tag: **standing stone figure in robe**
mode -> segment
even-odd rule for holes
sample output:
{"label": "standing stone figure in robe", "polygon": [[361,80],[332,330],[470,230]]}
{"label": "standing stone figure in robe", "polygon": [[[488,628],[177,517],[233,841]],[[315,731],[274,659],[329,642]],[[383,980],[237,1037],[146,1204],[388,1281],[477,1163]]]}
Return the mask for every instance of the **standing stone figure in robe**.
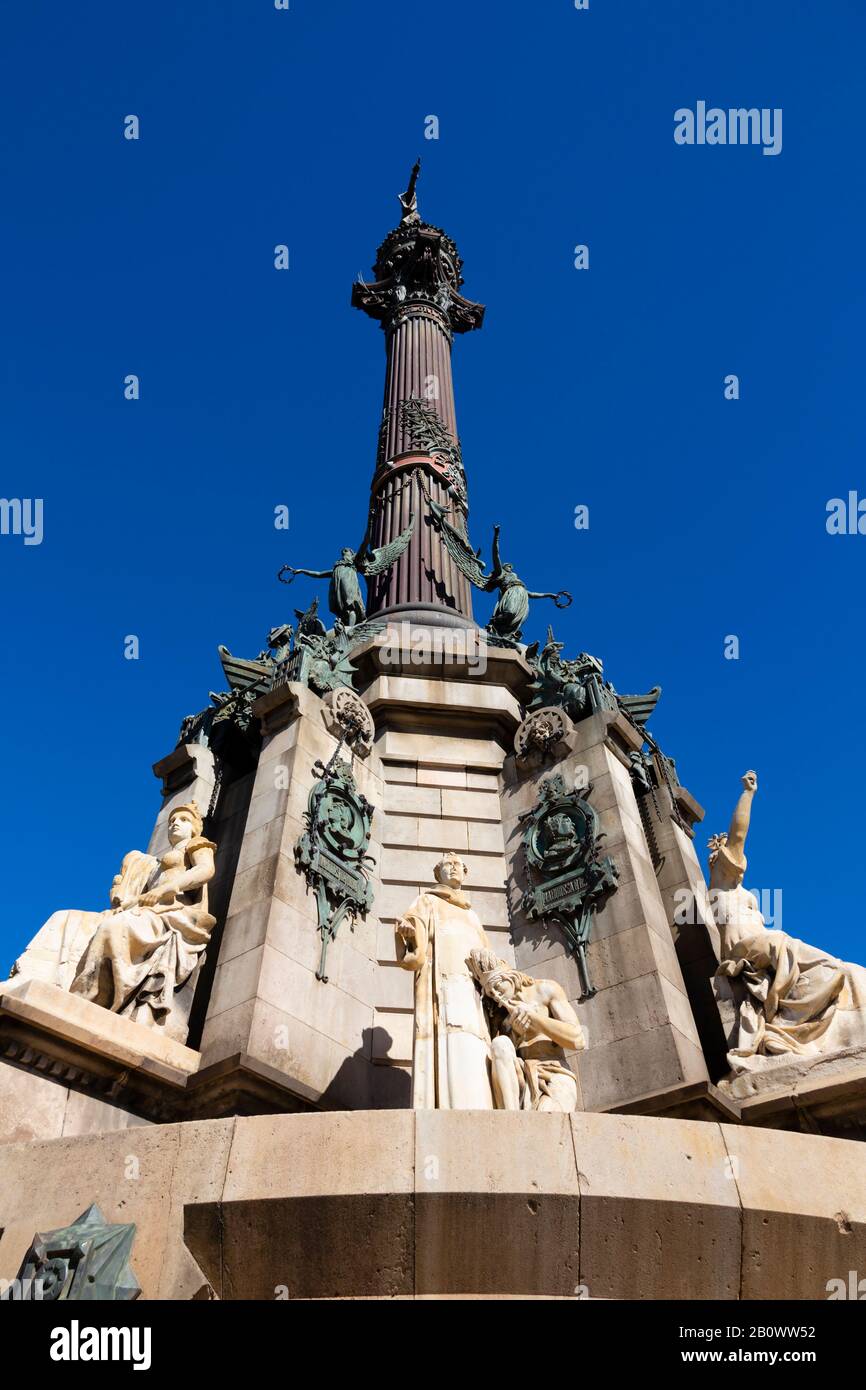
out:
{"label": "standing stone figure in robe", "polygon": [[565,1059],[567,1051],[584,1050],[585,1040],[577,1015],[561,985],[552,980],[537,980],[510,966],[487,950],[473,950],[469,964],[484,996],[491,1001],[499,1018],[492,1041],[492,1083],[496,1109],[570,1113],[578,1107],[577,1078]]}
{"label": "standing stone figure in robe", "polygon": [[766,1058],[788,1054],[810,1057],[854,1047],[866,1047],[866,968],[845,963],[778,930],[767,929],[756,898],[742,886],[747,863],[744,850],[758,779],[752,770],[743,776],[743,791],[736,805],[729,832],[710,839],[710,899],[721,939],[721,959],[717,974],[742,985],[736,1036],[728,1060],[734,1073],[759,1068]]}
{"label": "standing stone figure in robe", "polygon": [[417,1109],[494,1109],[490,1072],[491,1038],[482,997],[469,963],[473,950],[490,950],[490,943],[462,888],[468,870],[458,855],[447,852],[433,870],[437,885],[418,896],[397,925],[399,965],[415,972],[415,1000],[413,1066],[413,1106]]}

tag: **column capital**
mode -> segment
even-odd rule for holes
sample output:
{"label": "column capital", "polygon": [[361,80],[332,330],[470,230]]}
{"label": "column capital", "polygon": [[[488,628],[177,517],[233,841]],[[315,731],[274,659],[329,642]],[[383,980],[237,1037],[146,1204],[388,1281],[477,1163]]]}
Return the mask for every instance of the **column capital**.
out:
{"label": "column capital", "polygon": [[450,333],[466,333],[482,326],[485,307],[466,298],[459,291],[463,283],[462,262],[455,243],[443,230],[422,222],[404,223],[389,233],[378,250],[374,267],[375,281],[369,284],[360,279],[353,285],[352,304],[383,324],[387,331],[402,317],[426,313]]}

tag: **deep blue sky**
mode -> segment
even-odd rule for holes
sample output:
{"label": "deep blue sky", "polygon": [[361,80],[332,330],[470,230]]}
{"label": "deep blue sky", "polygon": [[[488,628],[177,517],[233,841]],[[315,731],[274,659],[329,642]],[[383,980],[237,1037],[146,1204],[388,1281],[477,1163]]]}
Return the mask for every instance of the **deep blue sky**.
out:
{"label": "deep blue sky", "polygon": [[[826,535],[826,500],[866,486],[863,438],[864,209],[862,68],[866,23],[861,0],[596,0],[582,13],[569,1],[408,4],[393,0],[293,0],[287,14],[267,0],[27,2],[4,12],[0,126],[3,150],[2,495],[45,498],[45,541],[38,548],[1,536],[3,690],[1,839],[5,853],[0,975],[54,907],[101,907],[123,851],[145,846],[160,799],[149,765],[172,749],[179,721],[222,685],[216,643],[253,656],[311,582],[280,590],[273,575],[283,560],[319,567],[362,536],[381,402],[384,345],[378,328],[348,305],[351,284],[391,225],[412,159],[422,153],[421,212],[456,237],[467,266],[465,293],[489,306],[484,330],[456,342],[455,376],[476,546],[501,522],[506,552],[533,588],[571,588],[577,601],[556,623],[570,649],[596,653],[620,691],[665,687],[653,728],[708,813],[698,842],[727,824],[744,769],[756,767],[761,785],[749,847],[750,887],[783,890],[785,930],[863,961],[863,807],[858,733],[864,684],[862,593],[866,538]],[[673,112],[697,103],[784,108],[783,152],[674,145]],[[574,243],[590,244],[590,272],[572,269]],[[290,535],[272,529],[275,504],[291,507]],[[123,377],[141,375],[141,401],[123,401]],[[273,270],[273,246],[290,245],[292,270]],[[552,608],[538,604],[529,636],[542,636]],[[740,374],[741,400],[724,400],[723,377]],[[573,529],[575,504],[591,506],[590,531]],[[140,116],[141,140],[123,139],[123,117]],[[140,636],[141,660],[124,660],[123,638]],[[722,657],[728,633],[740,635],[741,660]],[[441,119],[439,142],[422,138],[427,114]]]}

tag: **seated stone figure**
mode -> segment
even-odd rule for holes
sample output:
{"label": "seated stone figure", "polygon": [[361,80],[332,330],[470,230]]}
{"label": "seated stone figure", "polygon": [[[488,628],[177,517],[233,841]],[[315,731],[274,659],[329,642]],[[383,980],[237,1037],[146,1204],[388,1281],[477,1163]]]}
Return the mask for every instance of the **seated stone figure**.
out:
{"label": "seated stone figure", "polygon": [[747,772],[728,834],[714,836],[710,841],[710,899],[721,940],[721,958],[717,974],[734,982],[739,1005],[735,1034],[728,1058],[733,1074],[762,1067],[768,1058],[791,1054],[807,1058],[855,1047],[866,1047],[866,968],[845,963],[778,930],[767,929],[756,898],[742,886],[747,862],[743,851],[758,781],[754,772]]}
{"label": "seated stone figure", "polygon": [[169,849],[160,858],[134,851],[126,855],[110,892],[111,908],[100,913],[66,909],[53,914],[12,968],[12,977],[41,979],[79,995],[103,1007],[178,1037],[186,1028],[170,1026],[175,994],[185,985],[202,959],[216,919],[208,912],[207,885],[215,873],[214,844],[202,836],[202,817],[195,802],[175,808],[168,822]]}
{"label": "seated stone figure", "polygon": [[566,1050],[582,1050],[586,1044],[577,1015],[560,984],[551,980],[537,980],[511,967],[489,950],[472,950],[469,966],[484,996],[492,1002],[497,1019],[492,1029],[491,1076],[496,1109],[570,1113],[577,1109],[578,1094],[576,1077],[566,1062]]}

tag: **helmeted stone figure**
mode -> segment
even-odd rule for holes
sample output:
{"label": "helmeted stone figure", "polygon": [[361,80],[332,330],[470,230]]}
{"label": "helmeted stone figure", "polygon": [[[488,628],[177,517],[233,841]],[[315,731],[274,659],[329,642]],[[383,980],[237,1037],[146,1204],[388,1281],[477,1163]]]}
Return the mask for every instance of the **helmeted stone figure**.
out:
{"label": "helmeted stone figure", "polygon": [[413,1106],[417,1109],[494,1109],[490,1072],[491,1038],[482,998],[470,966],[471,952],[490,949],[490,942],[462,887],[467,871],[458,855],[447,852],[433,870],[438,884],[417,897],[397,925],[399,965],[415,972],[415,997],[413,1071]]}
{"label": "helmeted stone figure", "polygon": [[728,1057],[733,1072],[758,1069],[766,1058],[790,1054],[808,1057],[866,1044],[866,968],[841,961],[779,930],[767,929],[755,895],[742,886],[747,862],[744,851],[757,784],[756,774],[751,770],[742,776],[743,787],[728,832],[710,839],[710,881],[712,910],[721,935],[721,957],[718,974],[745,987],[739,1006],[737,1033]]}

